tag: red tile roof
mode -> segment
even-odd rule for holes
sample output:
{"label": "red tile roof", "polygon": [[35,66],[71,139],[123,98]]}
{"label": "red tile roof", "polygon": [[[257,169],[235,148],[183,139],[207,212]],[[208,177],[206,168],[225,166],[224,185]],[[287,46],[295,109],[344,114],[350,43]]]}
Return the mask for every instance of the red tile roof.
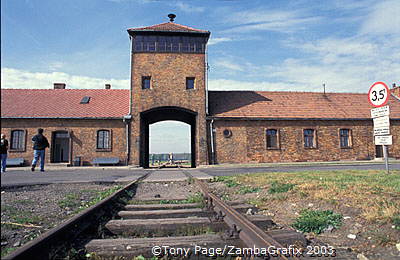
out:
{"label": "red tile roof", "polygon": [[[300,119],[370,119],[370,112],[371,106],[367,100],[367,94],[349,93],[331,93],[295,92],[227,91],[209,91],[209,103],[210,115],[214,117],[231,118]],[[129,113],[129,90],[103,89],[43,89],[39,90],[31,89],[1,89],[1,118],[8,118],[121,118]],[[389,101],[390,107],[390,119],[400,119],[400,100],[392,96]],[[81,99],[86,96],[91,98],[88,104],[80,104]]]}
{"label": "red tile roof", "polygon": [[[249,118],[303,119],[371,119],[370,110],[373,107],[368,103],[367,94],[347,93],[328,93],[296,92],[242,91],[209,91],[209,110],[211,115],[216,117],[231,118],[238,118],[242,117]],[[390,118],[400,119],[400,100],[392,96],[389,98],[390,112]]]}
{"label": "red tile roof", "polygon": [[165,22],[167,23],[163,23],[151,26],[138,28],[129,28],[128,31],[145,31],[164,32],[188,32],[205,33],[209,33],[209,31],[197,29],[190,27],[178,24],[171,22]]}
{"label": "red tile roof", "polygon": [[[97,89],[6,89],[1,89],[1,117],[22,118],[114,118],[121,118],[129,113],[129,90]],[[79,104],[84,96],[90,97],[89,104]]]}

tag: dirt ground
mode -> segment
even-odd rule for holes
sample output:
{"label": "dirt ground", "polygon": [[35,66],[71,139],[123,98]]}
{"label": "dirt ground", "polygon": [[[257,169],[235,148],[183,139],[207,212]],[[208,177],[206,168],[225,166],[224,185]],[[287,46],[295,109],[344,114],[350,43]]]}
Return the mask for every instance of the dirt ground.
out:
{"label": "dirt ground", "polygon": [[35,238],[41,234],[67,220],[80,211],[94,203],[94,199],[98,199],[108,192],[121,186],[114,184],[87,184],[57,184],[29,186],[11,189],[2,189],[1,194],[1,255],[2,257],[24,244]]}
{"label": "dirt ground", "polygon": [[141,183],[139,184],[134,198],[135,200],[156,198],[168,200],[182,199],[186,199],[191,196],[200,190],[193,184],[189,184],[185,181],[183,182],[154,182]]}
{"label": "dirt ground", "polygon": [[[268,192],[272,181],[275,177],[270,174],[246,175],[227,178],[231,181],[218,181],[211,184],[212,188],[217,195],[228,200],[245,200],[257,206],[262,214],[270,216],[277,225],[293,229],[292,225],[303,209],[318,210],[331,210],[342,215],[342,225],[332,230],[327,230],[319,235],[312,233],[304,233],[312,244],[327,244],[332,246],[340,252],[351,252],[355,259],[400,259],[400,250],[396,246],[400,246],[400,227],[383,218],[379,218],[371,213],[373,206],[369,209],[356,206],[362,204],[356,201],[373,199],[372,203],[382,204],[376,199],[364,188],[364,195],[360,197],[344,196],[336,190],[336,196],[332,194],[335,190],[329,185],[325,188],[318,187],[319,183],[311,180],[314,175],[308,175],[307,182],[311,181],[314,185],[301,186],[303,183],[295,176],[285,179],[285,175],[280,173],[279,181],[290,183],[298,183],[291,191],[272,194]],[[388,214],[389,209],[392,215],[396,215],[400,210],[400,193],[398,189],[384,189],[378,196],[384,197],[392,207],[386,206],[382,208],[382,215]],[[259,188],[250,192],[246,192],[241,188],[245,186]],[[354,188],[344,188],[344,193],[350,194]],[[232,181],[239,186],[229,185]],[[356,238],[348,238],[351,233]],[[322,178],[318,173],[316,178]],[[349,186],[355,183],[348,182]]]}
{"label": "dirt ground", "polygon": [[[400,211],[399,172],[392,176],[380,178],[379,172],[351,172],[341,173],[337,172],[327,173],[322,172],[316,173],[273,173],[245,175],[232,177],[210,183],[212,190],[223,199],[230,200],[245,200],[255,205],[260,209],[260,213],[270,216],[277,225],[290,228],[303,209],[322,210],[331,210],[342,215],[342,225],[330,231],[326,231],[318,235],[313,233],[304,233],[311,243],[316,245],[327,244],[332,246],[340,252],[348,252],[345,259],[399,259],[400,252],[395,245],[400,243],[400,229],[391,221]],[[1,190],[1,212],[2,257],[8,253],[76,214],[80,210],[90,205],[101,194],[121,186],[102,184],[55,184],[51,185],[30,186],[13,189]],[[138,186],[135,199],[144,199],[159,198],[167,200],[184,199],[196,195],[199,190],[195,185],[184,182],[166,182],[162,183],[143,183]],[[271,181],[294,184],[293,189],[286,192],[270,194]],[[236,185],[227,185],[226,179]],[[355,235],[354,239],[348,237],[349,233]],[[339,254],[335,259],[341,259]]]}

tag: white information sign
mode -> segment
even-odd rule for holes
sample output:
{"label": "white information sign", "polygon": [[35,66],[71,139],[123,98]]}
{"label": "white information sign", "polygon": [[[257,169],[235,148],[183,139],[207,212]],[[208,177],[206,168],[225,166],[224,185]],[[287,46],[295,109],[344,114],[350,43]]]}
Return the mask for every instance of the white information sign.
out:
{"label": "white information sign", "polygon": [[375,136],[375,145],[392,145],[392,135],[385,135],[383,136]]}
{"label": "white information sign", "polygon": [[374,136],[383,135],[389,135],[390,133],[390,127],[384,127],[382,128],[374,128]]}
{"label": "white information sign", "polygon": [[385,116],[381,117],[378,117],[373,119],[374,127],[374,128],[378,128],[389,127],[390,125],[390,123],[389,116]]}
{"label": "white information sign", "polygon": [[389,106],[387,105],[385,106],[384,106],[376,108],[371,109],[371,117],[374,118],[386,116],[389,116],[390,111],[389,110]]}

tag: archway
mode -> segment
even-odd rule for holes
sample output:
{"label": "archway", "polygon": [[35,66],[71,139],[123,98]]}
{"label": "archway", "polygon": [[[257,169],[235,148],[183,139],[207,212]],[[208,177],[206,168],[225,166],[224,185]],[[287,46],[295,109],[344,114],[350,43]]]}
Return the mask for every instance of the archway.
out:
{"label": "archway", "polygon": [[190,125],[191,139],[191,167],[194,168],[196,167],[196,126],[196,121],[197,113],[190,110],[179,107],[160,107],[152,109],[140,113],[140,120],[141,125],[140,129],[140,166],[147,168],[149,167],[149,126],[154,123],[162,121],[170,120],[179,121],[186,123]]}

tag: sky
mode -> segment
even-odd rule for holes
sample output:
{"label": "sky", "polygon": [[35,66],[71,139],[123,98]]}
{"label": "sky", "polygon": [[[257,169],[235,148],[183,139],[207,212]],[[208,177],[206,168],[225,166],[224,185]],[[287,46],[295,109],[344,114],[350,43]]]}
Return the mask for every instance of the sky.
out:
{"label": "sky", "polygon": [[[361,0],[357,1],[343,0],[318,1],[310,0],[287,1],[279,0],[200,0],[196,1],[164,0],[2,0],[1,6],[1,88],[52,88],[53,82],[65,82],[68,88],[104,88],[104,83],[111,83],[113,88],[129,88],[129,40],[126,28],[147,26],[167,22],[169,13],[177,14],[176,23],[211,31],[211,37],[208,44],[209,83],[209,90],[318,91],[322,91],[325,83],[327,92],[366,92],[375,81],[400,84],[400,0],[379,1]],[[166,129],[189,142],[189,130],[179,124],[166,122],[153,125],[153,137],[162,140]],[[152,150],[165,152],[172,147],[167,144],[158,144]],[[186,152],[184,148],[176,144],[174,148]]]}

